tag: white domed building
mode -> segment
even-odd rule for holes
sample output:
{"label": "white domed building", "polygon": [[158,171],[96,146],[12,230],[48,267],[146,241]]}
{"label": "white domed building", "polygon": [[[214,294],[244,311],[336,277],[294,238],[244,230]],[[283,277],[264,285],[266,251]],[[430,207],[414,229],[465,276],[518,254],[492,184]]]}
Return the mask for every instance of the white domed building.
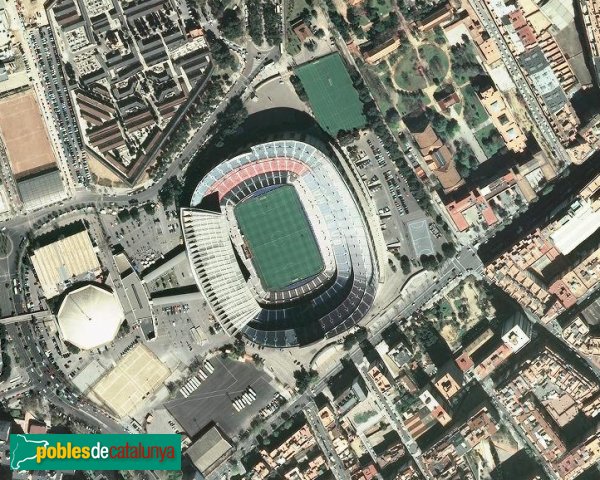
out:
{"label": "white domed building", "polygon": [[62,303],[57,315],[58,324],[64,341],[68,342],[77,347],[86,350],[95,348],[111,342],[115,338],[124,319],[124,313],[121,305],[115,294],[111,291],[92,284],[88,284],[67,294]]}

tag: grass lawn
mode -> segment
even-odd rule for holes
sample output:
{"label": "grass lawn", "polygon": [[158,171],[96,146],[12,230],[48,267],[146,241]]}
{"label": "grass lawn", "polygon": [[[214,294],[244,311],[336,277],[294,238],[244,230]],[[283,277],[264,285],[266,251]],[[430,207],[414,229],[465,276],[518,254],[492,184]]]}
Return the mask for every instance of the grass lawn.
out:
{"label": "grass lawn", "polygon": [[477,97],[476,93],[471,85],[466,85],[461,90],[463,98],[463,117],[470,128],[474,129],[484,122],[488,117],[487,113]]}
{"label": "grass lawn", "polygon": [[391,0],[371,0],[370,5],[375,9],[376,9],[379,15],[382,16],[388,15],[391,12],[392,8],[392,4]]}
{"label": "grass lawn", "polygon": [[396,107],[401,117],[402,117],[408,114],[424,105],[429,105],[429,97],[422,93],[415,93],[408,94],[410,93],[400,93],[398,99]]}
{"label": "grass lawn", "polygon": [[419,47],[419,53],[422,59],[426,61],[428,66],[427,77],[432,81],[436,78],[441,82],[447,74],[449,69],[449,60],[445,52],[439,47],[433,44],[426,44]]}
{"label": "grass lawn", "polygon": [[390,70],[386,63],[381,63],[376,68],[371,68],[368,72],[369,80],[368,85],[371,92],[374,96],[377,104],[382,111],[384,112],[393,106],[391,102],[392,95],[394,94],[395,86],[391,77]]}
{"label": "grass lawn", "polygon": [[491,157],[504,147],[504,142],[503,142],[499,133],[493,125],[487,125],[474,132],[474,134],[487,157],[489,158]]}
{"label": "grass lawn", "polygon": [[289,2],[287,5],[288,15],[291,20],[295,20],[305,8],[311,9],[308,5],[305,0],[289,0]]}
{"label": "grass lawn", "polygon": [[286,26],[287,34],[286,50],[288,54],[293,55],[300,53],[302,45],[301,45],[299,40],[293,32],[289,24]]}
{"label": "grass lawn", "polygon": [[445,297],[440,303],[440,310],[442,318],[445,318],[451,315],[452,315],[453,311],[451,306],[449,302],[448,302]]}
{"label": "grass lawn", "polygon": [[295,72],[301,81],[307,94],[311,106],[317,120],[328,133],[335,136],[340,130],[351,130],[364,127],[366,120],[362,111],[362,105],[357,92],[354,88],[349,74],[339,54],[335,53],[298,67]]}
{"label": "grass lawn", "polygon": [[265,289],[270,290],[280,290],[289,285],[317,274],[322,270],[324,264],[316,241],[307,218],[294,187],[290,186],[282,186],[257,197],[253,197],[237,205],[234,210],[237,221],[252,256],[252,262]]}
{"label": "grass lawn", "polygon": [[443,320],[453,314],[453,310],[451,305],[448,300],[444,297],[435,305],[430,309],[425,312],[428,318],[432,320]]}
{"label": "grass lawn", "polygon": [[398,63],[394,66],[394,79],[397,86],[401,89],[409,91],[414,91],[426,88],[427,84],[426,79],[421,75],[417,69],[419,61],[417,51],[411,46],[407,46],[403,51]]}

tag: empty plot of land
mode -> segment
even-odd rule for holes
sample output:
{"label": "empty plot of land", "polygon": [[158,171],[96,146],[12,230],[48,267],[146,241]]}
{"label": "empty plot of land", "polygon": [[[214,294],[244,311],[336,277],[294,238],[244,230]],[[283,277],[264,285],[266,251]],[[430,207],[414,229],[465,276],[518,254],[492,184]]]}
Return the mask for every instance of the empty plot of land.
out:
{"label": "empty plot of land", "polygon": [[296,71],[308,96],[309,102],[319,123],[329,133],[335,136],[340,130],[351,130],[363,127],[366,121],[362,111],[362,105],[357,92],[354,88],[349,74],[340,56],[336,54],[332,54],[300,67]]}
{"label": "empty plot of land", "polygon": [[24,93],[11,96],[0,101],[0,134],[6,147],[13,174],[18,177],[41,171],[55,164],[55,159],[44,123],[42,119],[42,115],[32,90]]}
{"label": "empty plot of land", "polygon": [[306,215],[293,186],[283,186],[248,200],[236,206],[235,213],[241,231],[245,238],[252,256],[253,265],[256,269],[264,288],[268,290],[277,290],[319,273],[324,266],[317,243]]}
{"label": "empty plot of land", "polygon": [[146,346],[139,344],[125,355],[109,373],[99,381],[93,389],[93,393],[99,397],[104,403],[120,417],[124,417],[136,411],[163,383],[169,375],[169,370]]}
{"label": "empty plot of land", "polygon": [[428,227],[427,219],[422,219],[413,221],[407,224],[408,230],[416,257],[420,257],[422,255],[435,255],[435,250],[433,245]]}
{"label": "empty plot of land", "polygon": [[[228,359],[215,358],[209,359],[215,369],[188,398],[180,397],[164,405],[191,438],[213,420],[228,436],[235,436],[239,430],[248,425],[252,418],[256,417],[259,411],[271,401],[276,391],[269,383],[269,378],[263,371],[256,369],[253,365]],[[240,396],[248,386],[252,387],[257,396],[256,400],[237,413],[232,405],[232,400]]]}

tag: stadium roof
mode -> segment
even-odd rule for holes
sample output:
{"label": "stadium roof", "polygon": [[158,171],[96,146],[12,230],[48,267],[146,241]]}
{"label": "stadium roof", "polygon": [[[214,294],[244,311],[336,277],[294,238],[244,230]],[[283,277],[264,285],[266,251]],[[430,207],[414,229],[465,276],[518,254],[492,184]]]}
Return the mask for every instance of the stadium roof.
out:
{"label": "stadium roof", "polygon": [[186,453],[198,470],[205,475],[209,474],[216,467],[220,460],[222,461],[232,449],[232,445],[223,437],[217,427],[213,426],[195,442],[189,447]]}
{"label": "stadium roof", "polygon": [[[187,253],[196,282],[220,324],[231,335],[241,332],[254,342],[264,346],[285,347],[306,345],[343,332],[361,320],[372,306],[377,288],[378,273],[371,248],[371,232],[365,224],[354,193],[336,168],[334,161],[323,152],[306,143],[289,140],[254,145],[250,151],[225,161],[210,171],[197,186],[191,200],[192,208],[182,208],[181,218]],[[234,210],[249,200],[253,203],[270,192],[287,190],[281,186],[292,185],[304,211],[292,217],[307,219],[310,226],[299,230],[310,231],[319,249],[312,248],[316,258],[318,250],[326,268],[320,273],[289,284],[290,278],[301,278],[309,274],[294,267],[294,273],[288,272],[279,284],[288,284],[283,290],[267,290],[263,287],[264,262],[256,261],[256,246],[268,243],[250,234]],[[208,211],[198,208],[206,196],[217,194],[221,212]],[[285,255],[276,255],[282,258],[267,267],[269,271],[288,269],[291,265]],[[274,226],[263,220],[255,224],[274,234]],[[274,248],[268,252],[264,249],[262,257],[275,256]],[[289,230],[283,223],[276,230]],[[284,235],[277,232],[276,239],[283,239]],[[285,246],[276,250],[283,252]]]}
{"label": "stadium roof", "polygon": [[71,292],[65,297],[57,315],[58,322],[64,340],[81,349],[92,349],[110,342],[114,339],[124,318],[123,310],[119,301],[113,293],[95,285],[86,285]]}

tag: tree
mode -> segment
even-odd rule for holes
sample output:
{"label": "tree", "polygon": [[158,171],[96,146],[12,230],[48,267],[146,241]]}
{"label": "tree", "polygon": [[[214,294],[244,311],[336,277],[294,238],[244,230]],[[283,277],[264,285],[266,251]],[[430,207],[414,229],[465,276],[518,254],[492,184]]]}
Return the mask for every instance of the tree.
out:
{"label": "tree", "polygon": [[134,220],[139,220],[140,216],[140,213],[137,207],[132,207],[129,211],[129,212],[131,216]]}
{"label": "tree", "polygon": [[400,260],[402,272],[406,275],[408,275],[411,271],[411,263],[409,257],[403,254]]}
{"label": "tree", "polygon": [[400,116],[398,112],[394,107],[390,108],[386,111],[386,121],[387,123],[396,124],[400,121]]}
{"label": "tree", "polygon": [[128,209],[123,209],[118,212],[117,217],[120,222],[125,222],[131,218],[131,217],[130,213]]}
{"label": "tree", "polygon": [[213,137],[217,147],[222,147],[224,144],[224,140],[230,136],[236,134],[248,116],[248,112],[240,97],[236,96],[231,99],[231,100],[224,110],[218,114],[215,124],[212,128]]}
{"label": "tree", "polygon": [[72,354],[79,354],[80,350],[77,346],[74,345],[69,342],[65,342],[65,345],[68,351]]}
{"label": "tree", "polygon": [[443,30],[440,26],[436,26],[434,29],[434,40],[437,44],[441,45],[445,44],[446,40]]}
{"label": "tree", "polygon": [[450,258],[454,256],[456,253],[456,249],[454,245],[454,244],[448,242],[444,242],[441,247],[443,253],[446,258]]}
{"label": "tree", "polygon": [[168,179],[160,190],[158,195],[161,202],[164,206],[168,206],[174,203],[176,207],[179,205],[180,197],[183,190],[183,186],[179,179],[175,176]]}
{"label": "tree", "polygon": [[225,69],[233,69],[237,66],[237,61],[230,51],[226,43],[221,39],[217,37],[212,30],[206,30],[205,37],[209,46],[213,60],[218,67]]}
{"label": "tree", "polygon": [[304,366],[299,370],[294,371],[294,377],[296,381],[296,387],[299,393],[303,393],[318,377],[318,373],[314,370],[306,370]]}
{"label": "tree", "polygon": [[277,12],[275,4],[268,0],[263,5],[263,15],[265,30],[265,37],[268,44],[272,46],[281,43],[281,16]]}
{"label": "tree", "polygon": [[332,0],[326,0],[327,13],[332,23],[345,41],[347,42],[351,40],[350,29],[349,25],[346,21],[343,16],[339,14],[335,5]]}
{"label": "tree", "polygon": [[262,10],[260,0],[249,0],[246,2],[248,11],[248,30],[253,42],[257,45],[261,45],[264,40],[264,32],[263,25]]}
{"label": "tree", "polygon": [[356,337],[352,334],[349,334],[344,338],[343,345],[344,350],[350,350],[356,345],[357,341]]}
{"label": "tree", "polygon": [[307,40],[304,44],[305,47],[311,52],[315,51],[317,46],[316,42],[314,40],[310,39],[311,40]]}
{"label": "tree", "polygon": [[421,265],[422,265],[424,269],[430,270],[434,270],[438,267],[438,263],[435,256],[423,254],[420,258]]}
{"label": "tree", "polygon": [[291,75],[289,78],[295,91],[298,96],[303,102],[307,102],[308,100],[308,96],[299,78],[295,75]]}
{"label": "tree", "polygon": [[223,34],[227,38],[231,40],[239,39],[244,33],[244,29],[242,20],[239,14],[239,9],[234,10],[230,8],[228,8],[223,11],[223,13],[219,20],[219,29]]}
{"label": "tree", "polygon": [[119,335],[122,336],[128,334],[130,331],[130,327],[127,321],[128,320],[124,320],[121,325],[119,329]]}
{"label": "tree", "polygon": [[149,215],[154,215],[156,211],[156,206],[152,203],[148,202],[143,205],[144,211]]}

